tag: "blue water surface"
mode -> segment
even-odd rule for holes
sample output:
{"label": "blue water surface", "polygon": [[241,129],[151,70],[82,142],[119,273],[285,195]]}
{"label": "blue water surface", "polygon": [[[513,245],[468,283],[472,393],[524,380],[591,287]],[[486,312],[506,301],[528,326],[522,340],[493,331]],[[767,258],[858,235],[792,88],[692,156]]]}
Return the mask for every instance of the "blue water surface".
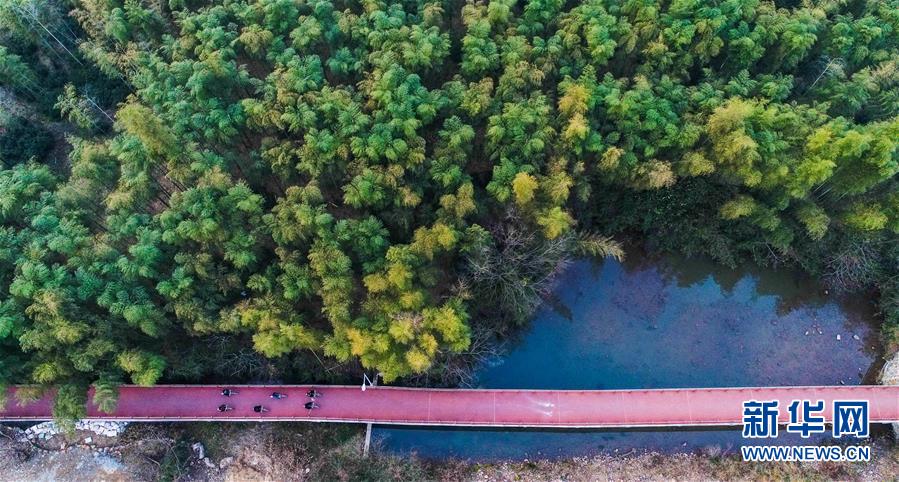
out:
{"label": "blue water surface", "polygon": [[[864,304],[837,300],[811,281],[795,273],[755,269],[726,270],[704,261],[670,258],[627,265],[615,261],[574,263],[558,277],[555,294],[564,309],[544,307],[503,359],[479,371],[479,386],[490,388],[597,389],[811,385],[858,384],[870,376],[878,351],[871,324],[872,310]],[[385,450],[434,458],[452,457],[479,460],[515,459],[585,455],[599,452],[620,453],[634,450],[691,451],[704,448],[726,453],[736,451],[743,441],[739,429],[658,431],[440,429],[375,427],[374,438]],[[820,439],[804,440],[784,433],[772,442],[779,444],[819,443]]]}

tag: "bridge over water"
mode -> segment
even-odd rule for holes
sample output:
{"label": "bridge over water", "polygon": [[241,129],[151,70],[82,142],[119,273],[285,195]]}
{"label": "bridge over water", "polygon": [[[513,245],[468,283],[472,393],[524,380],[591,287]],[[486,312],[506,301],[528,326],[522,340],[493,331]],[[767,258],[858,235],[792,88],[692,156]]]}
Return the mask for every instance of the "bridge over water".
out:
{"label": "bridge over water", "polygon": [[[432,426],[600,428],[714,426],[742,425],[742,402],[750,400],[780,400],[780,423],[788,422],[787,406],[795,399],[825,400],[825,420],[831,422],[832,400],[868,400],[870,423],[899,422],[899,386],[821,386],[620,390],[522,390],[406,388],[379,386],[361,390],[359,386],[314,386],[323,395],[316,400],[320,407],[312,410],[305,409],[307,385],[249,385],[245,386],[166,385],[150,387],[121,386],[116,410],[110,414],[102,413],[89,401],[86,419],[133,421],[307,421]],[[38,421],[51,419],[52,395],[23,406],[15,400],[15,388],[10,388],[5,409],[0,412],[0,421]],[[221,396],[222,388],[232,388],[239,393],[229,398]],[[273,391],[289,394],[287,399],[274,400],[269,397]],[[270,410],[261,414],[253,411],[253,406],[261,404]],[[224,402],[234,410],[219,413],[216,408]]]}

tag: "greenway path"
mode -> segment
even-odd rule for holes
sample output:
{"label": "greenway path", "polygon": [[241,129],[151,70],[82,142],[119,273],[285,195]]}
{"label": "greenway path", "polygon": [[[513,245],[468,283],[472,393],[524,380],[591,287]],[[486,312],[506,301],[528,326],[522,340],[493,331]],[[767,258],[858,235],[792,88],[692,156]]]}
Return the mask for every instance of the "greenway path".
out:
{"label": "greenway path", "polygon": [[[788,422],[787,406],[795,399],[825,400],[825,419],[831,421],[832,400],[869,400],[871,422],[899,422],[899,386],[849,386],[612,390],[512,390],[369,387],[364,391],[358,386],[314,386],[322,395],[316,401],[321,407],[309,411],[304,408],[308,386],[262,385],[243,386],[167,385],[151,387],[122,386],[116,410],[110,414],[103,413],[90,403],[86,418],[129,421],[247,421],[274,420],[456,426],[606,428],[627,427],[718,426],[742,425],[742,402],[749,400],[780,400],[780,422]],[[51,419],[51,396],[24,406],[18,404],[12,387],[5,409],[0,412],[0,421]],[[287,394],[288,398],[276,401],[269,397],[273,390]],[[222,388],[230,388],[239,392],[231,397],[221,396]],[[223,413],[216,409],[223,402],[234,409]],[[252,406],[262,404],[269,412],[255,413]]]}

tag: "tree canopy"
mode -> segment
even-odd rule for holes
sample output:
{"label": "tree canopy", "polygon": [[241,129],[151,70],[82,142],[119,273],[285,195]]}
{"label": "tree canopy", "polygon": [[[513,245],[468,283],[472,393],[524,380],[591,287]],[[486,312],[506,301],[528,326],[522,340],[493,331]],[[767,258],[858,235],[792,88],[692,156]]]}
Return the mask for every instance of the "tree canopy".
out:
{"label": "tree canopy", "polygon": [[[486,300],[521,300],[521,307],[504,306],[519,323],[534,306],[524,299],[553,266],[515,266],[530,255],[558,261],[561,251],[617,255],[614,245],[597,233],[645,236],[664,248],[709,255],[726,264],[748,255],[762,262],[794,262],[849,289],[881,284],[887,301],[899,293],[884,282],[896,273],[899,226],[899,1],[801,2],[750,0],[588,0],[568,4],[554,0],[427,1],[227,0],[83,0],[70,10],[50,0],[13,0],[1,9],[0,83],[20,97],[34,103],[48,54],[91,68],[56,67],[64,76],[51,97],[58,121],[70,123],[68,165],[48,166],[42,152],[3,159],[0,185],[0,381],[67,387],[58,410],[71,409],[79,387],[153,382],[201,373],[186,352],[211,337],[225,337],[272,359],[307,350],[380,371],[388,381],[427,370],[442,356],[467,350],[473,331],[492,311]],[[119,96],[90,94],[99,85],[115,85]]]}

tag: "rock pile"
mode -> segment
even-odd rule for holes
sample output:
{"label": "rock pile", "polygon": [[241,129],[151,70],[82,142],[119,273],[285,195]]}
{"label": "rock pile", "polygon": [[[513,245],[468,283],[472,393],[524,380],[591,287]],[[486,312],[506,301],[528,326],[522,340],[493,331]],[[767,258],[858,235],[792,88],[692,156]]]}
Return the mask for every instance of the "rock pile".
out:
{"label": "rock pile", "polygon": [[[127,422],[103,421],[90,421],[82,420],[75,423],[75,433],[90,432],[98,436],[114,438],[123,433],[128,424]],[[57,435],[65,435],[65,431],[54,422],[45,422],[33,426],[25,430],[24,434],[26,438],[32,441],[44,441],[52,438]],[[93,441],[89,435],[84,438],[84,443],[89,444]]]}

